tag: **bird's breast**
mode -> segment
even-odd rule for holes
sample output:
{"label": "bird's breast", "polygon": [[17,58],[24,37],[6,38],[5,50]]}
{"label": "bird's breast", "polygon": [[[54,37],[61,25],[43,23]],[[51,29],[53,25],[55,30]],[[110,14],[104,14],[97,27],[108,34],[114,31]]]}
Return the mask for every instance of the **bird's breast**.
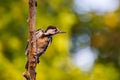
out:
{"label": "bird's breast", "polygon": [[39,38],[37,41],[37,45],[36,43],[37,47],[37,52],[39,53],[43,53],[47,48],[51,39],[52,38],[44,37],[43,38]]}

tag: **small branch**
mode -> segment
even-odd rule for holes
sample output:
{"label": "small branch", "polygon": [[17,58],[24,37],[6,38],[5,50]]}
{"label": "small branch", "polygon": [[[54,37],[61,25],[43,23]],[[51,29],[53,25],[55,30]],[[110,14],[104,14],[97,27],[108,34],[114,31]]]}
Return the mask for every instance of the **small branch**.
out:
{"label": "small branch", "polygon": [[27,19],[29,19],[28,23],[29,35],[29,44],[28,48],[29,52],[28,50],[27,63],[27,67],[26,72],[23,73],[23,74],[26,79],[27,80],[36,80],[36,72],[35,71],[37,62],[36,61],[35,53],[36,51],[36,44],[35,29],[35,23],[36,9],[35,10],[36,6],[35,3],[36,5],[36,1],[34,0],[29,0],[29,18]]}

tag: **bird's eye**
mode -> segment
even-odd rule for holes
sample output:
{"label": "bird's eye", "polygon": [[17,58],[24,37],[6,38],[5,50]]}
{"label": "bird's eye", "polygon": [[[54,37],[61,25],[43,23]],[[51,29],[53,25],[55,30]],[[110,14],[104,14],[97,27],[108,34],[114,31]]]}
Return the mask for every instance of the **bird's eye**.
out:
{"label": "bird's eye", "polygon": [[55,32],[57,32],[57,29],[55,29]]}

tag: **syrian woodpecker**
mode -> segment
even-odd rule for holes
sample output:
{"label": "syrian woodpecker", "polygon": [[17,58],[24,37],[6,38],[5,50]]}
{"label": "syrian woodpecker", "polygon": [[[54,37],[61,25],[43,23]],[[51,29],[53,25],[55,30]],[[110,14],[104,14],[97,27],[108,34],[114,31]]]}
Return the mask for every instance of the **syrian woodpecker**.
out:
{"label": "syrian woodpecker", "polygon": [[[52,26],[48,26],[46,30],[45,31],[41,29],[39,29],[35,32],[36,38],[36,55],[35,55],[37,58],[37,63],[39,63],[39,58],[46,50],[48,46],[52,40],[52,37],[57,34],[62,33],[66,33],[60,30],[56,27]],[[29,45],[29,41],[26,48],[26,55],[30,54],[29,53],[28,47]],[[28,60],[26,66],[27,69],[28,64]]]}

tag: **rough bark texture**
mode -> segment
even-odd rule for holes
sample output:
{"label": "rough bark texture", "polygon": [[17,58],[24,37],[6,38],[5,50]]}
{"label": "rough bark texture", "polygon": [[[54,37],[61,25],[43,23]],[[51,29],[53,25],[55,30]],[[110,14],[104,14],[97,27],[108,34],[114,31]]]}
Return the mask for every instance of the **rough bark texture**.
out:
{"label": "rough bark texture", "polygon": [[36,61],[35,53],[36,51],[36,44],[35,29],[35,21],[36,11],[35,7],[36,9],[35,4],[36,4],[35,0],[29,0],[29,15],[28,22],[29,36],[29,44],[28,49],[29,47],[29,53],[27,57],[28,65],[28,69],[27,67],[26,72],[23,73],[23,74],[26,79],[27,80],[36,80],[36,72],[35,71],[37,62]]}

